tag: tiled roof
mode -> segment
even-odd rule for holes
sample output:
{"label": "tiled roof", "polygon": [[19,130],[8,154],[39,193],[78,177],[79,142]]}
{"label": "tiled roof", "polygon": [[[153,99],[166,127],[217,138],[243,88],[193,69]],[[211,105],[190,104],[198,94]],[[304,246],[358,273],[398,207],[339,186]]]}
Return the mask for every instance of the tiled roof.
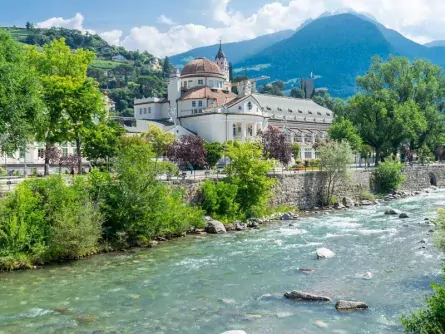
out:
{"label": "tiled roof", "polygon": [[258,101],[262,108],[264,113],[273,120],[282,120],[306,122],[325,123],[330,124],[333,120],[333,112],[330,110],[315,103],[314,101],[305,99],[299,99],[261,94],[251,94]]}
{"label": "tiled roof", "polygon": [[213,103],[208,107],[220,107],[236,99],[238,96],[230,91],[224,91],[221,89],[215,89],[204,86],[198,86],[188,90],[182,95],[181,100],[209,99],[214,99]]}
{"label": "tiled roof", "polygon": [[190,62],[183,68],[181,72],[181,76],[190,75],[209,73],[212,74],[218,74],[222,76],[223,74],[221,70],[217,64],[205,58],[198,58]]}

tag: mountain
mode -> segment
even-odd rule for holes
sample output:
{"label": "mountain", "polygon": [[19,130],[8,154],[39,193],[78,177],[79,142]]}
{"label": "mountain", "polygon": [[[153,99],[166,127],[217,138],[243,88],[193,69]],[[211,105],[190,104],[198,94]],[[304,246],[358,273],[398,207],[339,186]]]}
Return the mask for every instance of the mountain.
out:
{"label": "mountain", "polygon": [[441,66],[445,66],[445,47],[429,48],[411,41],[395,31],[388,29],[379,23],[373,18],[360,13],[349,13],[334,15],[327,13],[321,17],[308,23],[289,38],[281,41],[234,65],[235,71],[246,68],[250,77],[264,75],[270,76],[272,81],[279,80],[286,82],[287,89],[297,84],[300,77],[307,77],[313,72],[316,77],[316,87],[326,87],[332,96],[345,97],[353,95],[356,91],[355,85],[356,77],[365,74],[369,67],[373,56],[377,55],[386,60],[391,54],[405,56],[411,59],[418,58],[426,59]]}
{"label": "mountain", "polygon": [[424,44],[424,46],[429,47],[445,47],[445,40],[437,40],[435,41],[434,41]]}
{"label": "mountain", "polygon": [[[227,43],[223,44],[224,51],[230,62],[234,63],[239,62],[248,57],[255,54],[263,49],[268,47],[282,40],[289,38],[294,34],[294,30],[286,30],[258,37],[254,39],[231,43]],[[218,51],[219,45],[212,45],[193,49],[187,52],[172,56],[169,59],[171,64],[180,68],[186,65],[190,61],[199,57],[205,57],[213,60]]]}

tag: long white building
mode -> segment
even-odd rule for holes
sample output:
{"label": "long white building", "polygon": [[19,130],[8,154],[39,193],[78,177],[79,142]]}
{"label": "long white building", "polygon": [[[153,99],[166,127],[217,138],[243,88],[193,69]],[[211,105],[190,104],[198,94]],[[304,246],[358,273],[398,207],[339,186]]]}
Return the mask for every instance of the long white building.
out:
{"label": "long white building", "polygon": [[236,84],[238,94],[234,94],[231,90],[232,85],[229,81],[229,62],[220,46],[214,61],[203,58],[198,58],[188,63],[181,71],[173,70],[170,76],[168,86],[168,95],[164,98],[150,98],[138,99],[134,101],[134,109],[135,127],[125,127],[130,132],[146,131],[149,123],[155,124],[168,131],[174,133],[179,137],[185,134],[193,134],[198,135],[210,142],[222,142],[230,140],[245,140],[257,136],[258,132],[266,128],[269,124],[281,127],[290,137],[291,141],[299,143],[302,147],[301,159],[316,159],[316,153],[312,147],[318,137],[326,137],[326,131],[332,122],[334,113],[310,100],[266,95],[255,93],[255,81],[247,81]]}

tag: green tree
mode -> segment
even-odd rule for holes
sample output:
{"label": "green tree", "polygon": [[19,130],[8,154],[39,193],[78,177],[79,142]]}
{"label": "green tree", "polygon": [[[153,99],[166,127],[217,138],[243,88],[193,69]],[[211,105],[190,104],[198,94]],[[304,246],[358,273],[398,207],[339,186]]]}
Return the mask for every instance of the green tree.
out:
{"label": "green tree", "polygon": [[444,116],[439,113],[445,94],[445,77],[441,68],[419,59],[412,63],[407,59],[399,57],[391,57],[387,63],[376,57],[373,62],[369,71],[365,76],[358,78],[357,82],[360,92],[350,100],[347,117],[355,125],[364,144],[374,148],[376,155],[376,164],[392,154],[396,153],[403,142],[408,141],[412,150],[420,148],[426,144],[433,150],[443,139]]}
{"label": "green tree", "polygon": [[299,144],[295,143],[293,143],[292,145],[291,143],[291,148],[292,156],[293,156],[295,160],[299,160],[300,158],[301,146]]}
{"label": "green tree", "polygon": [[42,104],[39,91],[40,87],[38,77],[33,69],[29,67],[22,49],[18,44],[11,39],[10,35],[0,29],[0,138],[0,150],[4,152],[17,149],[26,145],[30,140],[34,139],[35,127],[40,124],[42,117]]}
{"label": "green tree", "polygon": [[163,67],[162,72],[164,78],[168,78],[170,75],[170,62],[168,57],[166,56],[164,59]]}
{"label": "green tree", "polygon": [[[34,48],[27,48],[27,55],[30,62],[39,74],[43,86],[42,93],[46,111],[44,120],[37,130],[37,140],[46,142],[47,147],[75,138],[78,152],[80,154],[80,139],[80,131],[85,124],[90,122],[89,116],[93,116],[103,111],[103,105],[101,105],[99,97],[100,93],[92,80],[88,80],[86,75],[88,66],[94,58],[94,54],[90,51],[80,49],[72,52],[63,38],[44,45],[42,52]],[[47,166],[49,162],[45,157],[45,174],[49,173]]]}
{"label": "green tree", "polygon": [[305,98],[305,94],[303,90],[295,87],[291,89],[290,94],[291,97],[296,98],[304,99]]}
{"label": "green tree", "polygon": [[345,140],[348,141],[352,149],[357,152],[362,150],[362,140],[358,133],[356,128],[350,120],[338,118],[334,120],[334,122],[328,131],[329,137],[333,140],[337,141],[341,141]]}
{"label": "green tree", "polygon": [[326,196],[327,203],[330,204],[335,193],[337,184],[347,182],[349,177],[349,165],[353,160],[354,157],[348,141],[343,141],[339,142],[333,141],[321,146],[319,150],[320,166],[325,174],[327,179]]}
{"label": "green tree", "polygon": [[256,142],[230,142],[227,146],[227,156],[231,162],[224,170],[228,177],[227,182],[237,187],[237,203],[239,204],[240,210],[245,216],[250,217],[264,214],[268,207],[268,202],[272,193],[272,187],[276,181],[266,175],[275,164],[275,161],[266,159],[263,154],[263,148],[261,144]]}
{"label": "green tree", "polygon": [[84,140],[83,149],[83,154],[88,160],[93,161],[110,159],[116,156],[118,151],[118,145],[120,137],[125,133],[124,129],[116,121],[110,120],[102,121],[87,129],[86,130],[83,136]]}
{"label": "green tree", "polygon": [[205,146],[207,153],[205,160],[206,158],[207,165],[211,168],[215,167],[218,162],[222,157],[225,149],[223,145],[217,142],[211,143],[207,143],[206,141]]}

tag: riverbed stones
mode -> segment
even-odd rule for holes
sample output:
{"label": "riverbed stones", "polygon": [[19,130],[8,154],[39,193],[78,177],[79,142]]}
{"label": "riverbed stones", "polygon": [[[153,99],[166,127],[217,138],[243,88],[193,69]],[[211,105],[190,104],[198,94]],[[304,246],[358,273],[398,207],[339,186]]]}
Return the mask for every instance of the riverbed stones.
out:
{"label": "riverbed stones", "polygon": [[394,209],[390,209],[386,211],[385,210],[385,215],[399,215],[402,213],[399,211]]}
{"label": "riverbed stones", "polygon": [[406,213],[401,213],[399,216],[400,219],[405,219],[409,218],[409,215]]}
{"label": "riverbed stones", "polygon": [[237,231],[242,231],[246,229],[247,228],[247,224],[243,224],[239,222],[238,221],[235,225],[236,232]]}
{"label": "riverbed stones", "polygon": [[287,221],[292,220],[294,219],[293,214],[289,213],[286,213],[282,215],[280,219],[283,221]]}
{"label": "riverbed stones", "polygon": [[318,259],[329,259],[335,257],[336,254],[330,250],[326,248],[320,248],[316,250],[316,254]]}
{"label": "riverbed stones", "polygon": [[350,198],[348,197],[344,197],[342,201],[344,206],[347,208],[350,208],[355,206],[355,205],[354,201]]}
{"label": "riverbed stones", "polygon": [[330,302],[332,299],[330,297],[312,294],[300,291],[293,291],[289,292],[286,292],[284,296],[285,298],[293,300],[306,301],[311,301],[315,302],[319,301]]}
{"label": "riverbed stones", "polygon": [[335,306],[337,310],[342,311],[348,311],[363,310],[368,309],[368,305],[367,304],[363,302],[360,302],[350,301],[341,300],[337,302]]}
{"label": "riverbed stones", "polygon": [[359,203],[363,206],[370,206],[374,204],[375,204],[375,203],[369,200],[363,200]]}
{"label": "riverbed stones", "polygon": [[223,234],[227,233],[226,228],[225,230],[224,224],[220,222],[215,220],[210,220],[212,221],[207,221],[207,224],[205,229],[207,233],[214,234]]}
{"label": "riverbed stones", "polygon": [[227,231],[235,231],[236,229],[234,224],[229,224],[225,225],[226,232]]}

